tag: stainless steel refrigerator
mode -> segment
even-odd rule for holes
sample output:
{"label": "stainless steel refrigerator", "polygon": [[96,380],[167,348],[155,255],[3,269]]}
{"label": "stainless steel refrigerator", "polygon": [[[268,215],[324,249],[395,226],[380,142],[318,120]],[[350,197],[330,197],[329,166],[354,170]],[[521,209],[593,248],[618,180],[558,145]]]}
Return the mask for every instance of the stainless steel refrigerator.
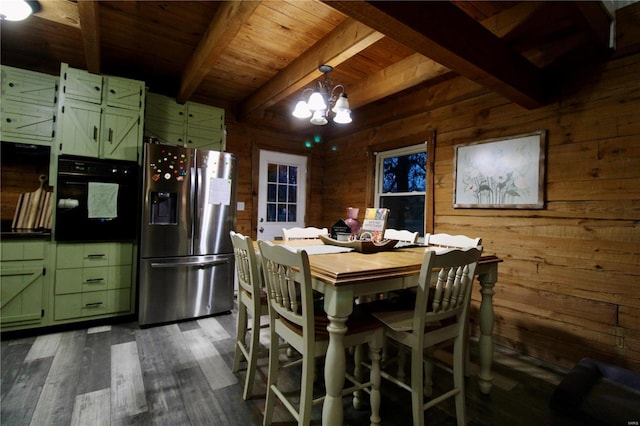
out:
{"label": "stainless steel refrigerator", "polygon": [[199,317],[231,310],[233,305],[234,271],[234,257],[229,231],[235,229],[237,189],[236,178],[237,160],[234,155],[227,153],[154,144],[145,144],[143,168],[143,204],[141,226],[140,251],[139,324],[143,326]]}

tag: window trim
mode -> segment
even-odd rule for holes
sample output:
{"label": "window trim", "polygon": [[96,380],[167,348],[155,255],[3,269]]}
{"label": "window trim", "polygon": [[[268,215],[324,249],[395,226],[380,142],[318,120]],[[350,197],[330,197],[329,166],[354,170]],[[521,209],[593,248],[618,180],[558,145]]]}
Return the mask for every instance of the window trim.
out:
{"label": "window trim", "polygon": [[[432,226],[427,225],[433,221],[432,214],[432,209],[428,209],[428,203],[433,203],[433,180],[432,175],[433,171],[428,140],[423,143],[384,151],[374,152],[375,158],[374,187],[374,205],[377,209],[380,205],[380,196],[409,196],[413,195],[418,196],[423,195],[425,200],[423,230],[422,234],[425,236]],[[426,187],[424,192],[420,191],[385,193],[381,192],[382,188],[382,176],[384,172],[384,159],[389,158],[413,154],[422,152],[426,153],[427,157],[426,161],[425,180]]]}

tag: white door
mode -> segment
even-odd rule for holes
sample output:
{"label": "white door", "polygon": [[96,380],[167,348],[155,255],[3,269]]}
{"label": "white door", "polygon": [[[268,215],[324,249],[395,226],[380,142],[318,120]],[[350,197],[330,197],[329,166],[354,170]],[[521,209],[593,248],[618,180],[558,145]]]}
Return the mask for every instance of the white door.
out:
{"label": "white door", "polygon": [[257,240],[271,240],[282,235],[282,228],[305,227],[304,221],[306,210],[306,187],[307,157],[270,151],[260,150],[260,159],[258,206]]}

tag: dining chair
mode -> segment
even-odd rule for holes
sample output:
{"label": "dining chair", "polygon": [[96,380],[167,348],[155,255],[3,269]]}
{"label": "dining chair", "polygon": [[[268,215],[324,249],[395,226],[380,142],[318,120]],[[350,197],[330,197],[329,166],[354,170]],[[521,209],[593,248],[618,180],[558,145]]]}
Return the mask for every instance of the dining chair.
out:
{"label": "dining chair", "polygon": [[453,235],[445,233],[438,233],[434,234],[429,234],[425,241],[425,245],[456,248],[473,247],[478,246],[482,244],[482,240],[479,236],[475,238],[464,235]]}
{"label": "dining chair", "polygon": [[386,228],[384,234],[384,239],[392,239],[397,240],[403,242],[412,243],[416,243],[419,234],[418,232],[414,232],[407,230],[399,230],[391,228]]}
{"label": "dining chair", "polygon": [[[373,312],[373,316],[379,319],[385,326],[385,336],[410,349],[411,353],[411,372],[408,383],[384,371],[381,373],[382,377],[411,392],[412,404],[412,413],[414,426],[424,426],[424,411],[450,397],[455,397],[457,425],[466,425],[465,412],[464,370],[465,325],[468,319],[471,294],[475,270],[482,251],[482,246],[460,249],[454,248],[438,253],[432,250],[426,251],[421,267],[417,292],[413,308],[406,307],[400,310]],[[432,347],[447,341],[453,341],[453,388],[432,399],[425,403],[424,376],[433,365],[428,356],[432,354]],[[429,291],[433,282],[433,291]]]}
{"label": "dining chair", "polygon": [[306,227],[303,228],[299,227],[294,227],[292,228],[283,228],[282,231],[283,240],[286,241],[292,240],[309,239],[318,239],[320,235],[329,235],[328,228]]}
{"label": "dining chair", "polygon": [[[251,395],[254,384],[260,346],[259,341],[261,325],[261,316],[268,316],[268,307],[266,294],[263,289],[261,271],[257,258],[255,248],[250,237],[231,231],[230,234],[234,252],[238,286],[238,300],[235,350],[232,368],[232,372],[238,372],[243,357],[247,362],[247,366],[243,397],[246,401]],[[250,332],[249,344],[246,339],[247,332]],[[269,326],[265,323],[264,327]]]}
{"label": "dining chair", "polygon": [[[329,335],[327,330],[328,320],[322,309],[314,303],[310,270],[307,252],[282,245],[276,245],[268,241],[258,240],[269,307],[271,345],[269,355],[269,367],[267,392],[263,425],[271,425],[275,400],[280,400],[285,408],[290,412],[300,425],[309,425],[312,405],[323,401],[325,397],[313,398],[313,381],[316,358],[324,357],[328,349]],[[371,362],[370,380],[364,383],[357,381],[353,375],[347,374],[345,378],[354,385],[342,390],[343,396],[361,389],[370,388],[371,424],[379,424],[380,392],[380,351],[383,332],[381,324],[369,314],[361,310],[356,310],[346,323],[347,329],[346,334],[341,337],[346,348],[368,343]],[[280,387],[278,377],[279,369],[302,364],[299,403],[295,404],[296,397]],[[281,337],[301,354],[301,359],[281,365],[278,348],[275,342]],[[344,378],[335,377],[336,381]]]}

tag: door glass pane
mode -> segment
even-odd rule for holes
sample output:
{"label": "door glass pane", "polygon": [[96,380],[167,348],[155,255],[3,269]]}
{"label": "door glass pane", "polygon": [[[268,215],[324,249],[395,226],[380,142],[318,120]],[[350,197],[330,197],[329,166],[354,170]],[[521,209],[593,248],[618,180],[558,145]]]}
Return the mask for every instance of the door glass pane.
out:
{"label": "door glass pane", "polygon": [[269,163],[268,166],[268,171],[267,182],[275,182],[277,181],[276,176],[277,178],[277,164]]}
{"label": "door glass pane", "polygon": [[296,220],[296,216],[297,206],[294,204],[289,204],[288,207],[288,221],[291,222],[295,222]]}
{"label": "door glass pane", "polygon": [[297,185],[290,185],[289,188],[288,201],[291,203],[296,203],[297,201]]}
{"label": "door glass pane", "polygon": [[275,184],[268,184],[267,195],[267,201],[270,202],[275,202],[276,200],[276,193],[277,185]]}
{"label": "door glass pane", "polygon": [[268,203],[267,206],[267,221],[270,222],[275,222],[277,217],[276,216],[276,204],[274,203]]}
{"label": "door glass pane", "polygon": [[297,171],[298,167],[294,166],[290,166],[289,169],[289,183],[292,184],[296,184],[297,182],[298,175]]}
{"label": "door glass pane", "polygon": [[284,165],[280,165],[278,168],[278,182],[281,183],[287,183],[288,179],[288,166]]}

